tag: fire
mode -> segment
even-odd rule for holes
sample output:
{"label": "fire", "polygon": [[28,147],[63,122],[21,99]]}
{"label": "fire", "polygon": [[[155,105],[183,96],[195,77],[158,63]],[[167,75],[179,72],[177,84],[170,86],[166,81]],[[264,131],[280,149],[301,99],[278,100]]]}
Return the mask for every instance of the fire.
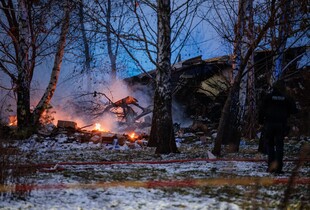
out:
{"label": "fire", "polygon": [[9,116],[9,124],[7,125],[12,126],[17,126],[17,117],[15,116]]}
{"label": "fire", "polygon": [[105,131],[105,129],[101,128],[101,124],[99,123],[95,123],[95,127],[94,130],[101,131]]}
{"label": "fire", "polygon": [[135,141],[135,140],[137,137],[135,133],[133,131],[132,133],[127,136],[129,136],[131,141]]}
{"label": "fire", "polygon": [[133,134],[130,134],[130,138],[134,139],[135,137],[135,133],[131,133]]}

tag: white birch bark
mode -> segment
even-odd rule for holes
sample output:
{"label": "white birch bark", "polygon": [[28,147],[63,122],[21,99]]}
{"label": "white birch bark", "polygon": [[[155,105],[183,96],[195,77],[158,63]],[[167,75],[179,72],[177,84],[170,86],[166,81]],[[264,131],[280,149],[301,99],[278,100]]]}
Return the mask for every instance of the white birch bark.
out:
{"label": "white birch bark", "polygon": [[[233,57],[233,69],[232,84],[235,80],[236,76],[240,70],[240,67],[242,63],[242,60],[246,52],[247,47],[247,43],[245,38],[246,22],[247,18],[246,20],[247,1],[249,0],[241,0],[239,1],[238,10],[238,16],[235,31],[235,39]],[[239,88],[238,100],[238,104],[234,104],[233,106],[238,106],[238,109],[234,108],[235,111],[237,116],[237,120],[243,117],[244,109],[246,98],[246,88],[247,74],[244,74],[241,80]]]}
{"label": "white birch bark", "polygon": [[34,111],[33,116],[33,123],[36,124],[38,123],[41,116],[49,104],[54,94],[58,80],[61,68],[61,66],[64,54],[66,41],[66,36],[68,32],[69,28],[70,16],[70,5],[69,3],[64,6],[64,17],[63,22],[61,27],[61,31],[58,44],[57,51],[55,56],[53,68],[51,74],[50,81],[45,91],[45,92],[40,101],[37,105]]}
{"label": "white birch bark", "polygon": [[171,82],[171,39],[170,16],[170,0],[157,0],[157,15],[158,21],[157,25],[158,29],[157,34],[157,58],[156,81],[156,86],[154,100],[154,104],[153,115],[150,139],[151,144],[150,142],[149,146],[156,146],[156,153],[161,154],[174,153],[178,152],[175,141],[172,118],[172,105]]}
{"label": "white birch bark", "polygon": [[[249,98],[247,97],[251,97],[251,94],[254,94],[253,90],[250,90],[249,87],[253,88],[254,86],[254,76],[253,78],[254,70],[254,52],[253,52],[250,57],[244,70],[244,75],[241,80],[240,86],[239,97],[239,117],[241,124],[244,124],[245,118],[245,116],[248,110],[248,106],[247,102]],[[247,48],[248,50],[252,44],[254,40],[253,33],[254,35],[253,16],[253,0],[244,0],[244,2],[242,6],[243,14],[243,23],[242,23],[244,31],[244,35],[242,36],[241,57],[244,58],[247,52]]]}

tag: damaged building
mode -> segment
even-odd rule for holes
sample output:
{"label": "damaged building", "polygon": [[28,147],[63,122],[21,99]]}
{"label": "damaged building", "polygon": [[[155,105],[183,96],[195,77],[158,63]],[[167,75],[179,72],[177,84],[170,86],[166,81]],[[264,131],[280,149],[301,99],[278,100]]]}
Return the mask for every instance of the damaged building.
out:
{"label": "damaged building", "polygon": [[[172,67],[172,78],[173,101],[181,106],[184,111],[185,117],[191,117],[195,119],[207,119],[216,125],[219,121],[221,115],[221,111],[227,96],[228,91],[230,87],[230,83],[232,72],[232,61],[230,56],[223,56],[204,60],[200,55],[193,58],[176,63]],[[286,83],[290,93],[295,99],[301,111],[294,117],[294,123],[298,128],[299,135],[310,135],[310,118],[309,114],[310,110],[310,97],[308,93],[310,89],[309,51],[308,47],[289,48],[285,54],[285,70],[282,77]],[[271,51],[257,51],[254,56],[255,70],[255,74],[256,100],[260,101],[268,89],[268,81],[270,77],[274,55]],[[155,70],[145,73],[137,75],[124,80],[128,85],[134,88],[143,86],[154,89],[153,81],[149,75],[155,77]]]}

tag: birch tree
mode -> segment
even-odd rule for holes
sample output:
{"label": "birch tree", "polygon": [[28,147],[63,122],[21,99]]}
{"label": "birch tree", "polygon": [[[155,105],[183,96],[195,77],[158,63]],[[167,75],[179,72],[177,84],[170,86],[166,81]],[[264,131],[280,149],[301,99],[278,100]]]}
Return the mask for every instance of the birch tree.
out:
{"label": "birch tree", "polygon": [[[240,136],[240,132],[242,127],[241,121],[247,122],[245,124],[255,123],[255,88],[248,85],[253,84],[252,82],[254,78],[253,61],[253,55],[256,49],[263,46],[267,47],[271,45],[271,42],[265,41],[264,38],[268,35],[270,30],[279,20],[283,19],[286,13],[282,12],[288,8],[288,1],[282,0],[277,1],[275,0],[271,1],[270,7],[266,7],[267,3],[265,2],[256,2],[257,6],[262,8],[260,14],[258,10],[256,14],[248,16],[251,17],[257,18],[256,26],[254,24],[255,32],[250,36],[245,35],[247,34],[253,26],[251,26],[244,28],[242,24],[242,20],[247,20],[248,15],[242,11],[243,5],[252,4],[249,0],[239,0],[239,5],[238,20],[236,24],[236,29],[234,37],[234,50],[232,86],[230,90],[223,109],[218,130],[218,135],[216,139],[213,152],[218,155],[221,153],[221,144],[226,141],[232,143],[234,150],[238,150]],[[293,19],[286,18],[287,21],[281,21],[281,25],[280,29],[283,29],[282,33],[286,32],[285,36],[278,32],[279,36],[287,38],[287,34],[290,30],[281,28],[285,28],[289,22],[295,22]],[[248,119],[245,119],[245,117],[240,110],[243,106],[241,106],[245,101],[248,105]],[[247,82],[248,87],[247,91],[243,91],[240,88],[240,84],[242,84],[242,80],[248,73]],[[247,47],[242,46],[245,41],[241,37],[250,37]],[[247,131],[249,131],[252,137],[254,131],[254,127],[250,126]],[[295,41],[301,38],[300,34],[299,37],[295,37]],[[281,38],[282,39],[281,44],[287,42]],[[299,5],[305,5],[301,1]],[[247,97],[241,97],[240,93]],[[279,49],[282,47],[278,44]],[[243,49],[245,53],[241,53]],[[258,18],[259,16],[264,18]]]}
{"label": "birch tree", "polygon": [[154,98],[154,105],[152,123],[151,131],[150,135],[149,146],[156,146],[156,152],[154,153],[163,154],[174,153],[178,152],[175,141],[172,118],[172,111],[171,68],[171,37],[170,14],[171,11],[170,6],[170,0],[158,0],[157,3],[157,57],[156,82]]}
{"label": "birch tree", "polygon": [[[238,19],[236,25],[234,44],[233,65],[233,70],[232,85],[222,111],[222,112],[218,129],[218,134],[216,138],[213,153],[217,155],[221,155],[221,147],[222,143],[226,141],[230,146],[233,151],[238,151],[240,141],[241,133],[240,134],[241,129],[240,122],[242,115],[242,111],[240,104],[240,86],[242,79],[247,72],[246,71],[248,64],[251,65],[251,57],[253,60],[253,54],[255,50],[275,19],[275,14],[271,13],[267,20],[261,28],[257,33],[255,37],[248,47],[244,49],[243,43],[243,39],[242,39],[245,34],[245,24],[243,21],[244,16],[248,13],[247,9],[248,10],[252,4],[251,0],[239,0],[238,13]],[[242,92],[246,97],[246,92]],[[245,50],[244,53],[242,53],[242,50]]]}
{"label": "birch tree", "polygon": [[[253,51],[250,56],[247,62],[242,79],[241,79],[239,95],[239,107],[240,109],[238,118],[240,119],[240,123],[242,135],[247,138],[251,139],[255,137],[256,125],[256,102],[255,77],[255,73],[254,56],[255,52]],[[254,16],[253,0],[249,0],[240,3],[243,3],[244,18],[243,22],[244,22],[243,32],[244,34],[242,38],[241,49],[241,55],[243,59],[246,51],[249,47],[254,41],[255,37],[253,16]],[[233,67],[234,71],[236,69]]]}
{"label": "birch tree", "polygon": [[[25,129],[30,121],[30,86],[34,68],[34,57],[31,58],[31,55],[35,56],[36,50],[31,43],[33,34],[31,30],[32,26],[30,20],[29,13],[31,5],[30,5],[24,0],[18,0],[17,16],[17,20],[14,24],[15,30],[17,30],[16,34],[13,38],[15,42],[14,44],[16,51],[16,55],[17,78],[13,78],[17,81],[16,94],[17,92],[17,117],[18,125],[21,130]],[[16,20],[13,13],[11,16],[6,16]],[[7,3],[13,7],[13,3],[11,1]]]}
{"label": "birch tree", "polygon": [[[0,40],[1,46],[0,70],[11,79],[14,87],[14,91],[17,96],[17,106],[16,111],[19,130],[28,132],[30,128],[33,128],[33,125],[38,123],[40,116],[46,107],[46,103],[48,103],[52,96],[55,89],[51,87],[57,83],[57,72],[61,63],[61,57],[64,55],[59,50],[56,56],[55,67],[52,72],[53,77],[50,86],[47,90],[46,96],[43,105],[41,102],[33,114],[30,109],[31,97],[30,99],[31,87],[31,83],[33,78],[33,74],[39,58],[41,59],[49,54],[52,45],[46,42],[47,38],[59,23],[56,22],[52,25],[46,25],[48,21],[45,19],[51,15],[52,2],[39,2],[20,0],[16,2],[12,0],[0,1],[1,11],[5,18],[0,20],[0,25],[4,32]],[[64,38],[63,36],[60,40],[62,42]],[[68,14],[63,17],[68,18]],[[60,45],[58,49],[63,49]],[[61,28],[66,31],[65,27]],[[46,29],[50,26],[50,30]],[[63,8],[67,8],[65,5]]]}
{"label": "birch tree", "polygon": [[[253,6],[253,0],[239,0],[237,21],[235,28],[235,34],[233,55],[232,74],[231,81],[232,87],[229,95],[224,107],[219,127],[215,145],[213,152],[218,155],[220,152],[220,147],[222,143],[229,144],[233,152],[234,151],[238,150],[241,135],[240,130],[240,122],[244,115],[245,111],[245,107],[247,95],[248,70],[249,65],[253,65],[253,55],[254,51],[251,52],[247,52],[252,38],[250,37],[253,33],[252,26],[251,17]],[[244,61],[245,53],[249,53],[249,57],[248,61]],[[226,107],[228,101],[230,103],[229,107]],[[245,73],[240,73],[240,71],[245,71]],[[241,70],[243,64],[244,68]],[[236,83],[237,78],[239,81]],[[224,122],[222,118],[226,120]]]}
{"label": "birch tree", "polygon": [[[183,1],[185,2],[157,0],[156,2],[146,0],[142,1],[131,1],[127,2],[128,9],[133,15],[126,19],[127,26],[120,31],[111,25],[112,33],[117,35],[118,40],[124,49],[140,70],[150,76],[155,86],[153,115],[151,133],[148,146],[156,147],[156,153],[164,154],[178,152],[176,147],[172,123],[171,102],[171,68],[172,52],[181,50],[184,46],[189,36],[189,32],[195,27],[193,20],[195,16],[197,6],[199,1]],[[156,77],[152,78],[142,64],[146,59],[156,67]],[[179,37],[183,31],[186,36]],[[183,40],[181,44],[177,44],[179,39]]]}
{"label": "birch tree", "polygon": [[[150,61],[156,66],[156,76],[154,79],[155,91],[153,101],[154,104],[151,131],[148,146],[152,147],[156,147],[155,153],[160,154],[177,153],[179,152],[176,146],[172,120],[172,112],[171,108],[172,104],[171,86],[172,56],[172,52],[182,48],[186,42],[189,32],[196,26],[189,24],[187,30],[184,30],[186,23],[192,23],[196,13],[199,2],[193,1],[178,2],[165,0],[157,0],[157,4],[152,4],[151,1],[143,1],[144,4],[147,5],[155,11],[157,16],[157,28],[156,32],[150,24],[152,20],[147,17],[143,8],[136,4],[134,11],[140,31],[141,36],[137,38],[144,44],[141,45]],[[176,46],[177,41],[180,37],[181,31],[185,32],[184,38],[180,45]],[[138,59],[134,59],[140,67],[141,66]],[[156,59],[152,58],[156,52]],[[157,48],[154,50],[154,45]]]}
{"label": "birch tree", "polygon": [[69,30],[70,17],[70,13],[72,8],[68,2],[64,5],[64,18],[63,18],[57,47],[56,52],[54,59],[54,63],[53,68],[51,74],[50,81],[46,89],[44,94],[39,102],[35,108],[32,115],[32,124],[36,125],[39,124],[40,117],[41,117],[43,113],[47,108],[53,96],[56,89],[57,84],[61,68],[61,66],[64,55],[66,43],[67,34]]}

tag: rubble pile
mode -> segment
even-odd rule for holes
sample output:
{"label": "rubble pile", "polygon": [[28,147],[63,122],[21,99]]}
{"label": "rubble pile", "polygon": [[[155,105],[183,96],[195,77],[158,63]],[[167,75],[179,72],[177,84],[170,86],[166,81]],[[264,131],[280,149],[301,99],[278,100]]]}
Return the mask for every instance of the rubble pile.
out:
{"label": "rubble pile", "polygon": [[142,149],[147,146],[148,139],[148,135],[144,133],[138,133],[132,132],[121,134],[114,133],[106,131],[97,130],[95,129],[91,130],[87,130],[78,128],[76,123],[71,121],[66,121],[58,120],[57,126],[50,124],[46,125],[39,129],[38,134],[32,136],[32,139],[36,139],[36,141],[40,142],[40,139],[44,140],[49,139],[59,143],[74,143],[94,145],[94,147],[105,148],[103,149],[114,150]]}
{"label": "rubble pile", "polygon": [[[30,150],[37,154],[41,154],[45,156],[56,152],[63,155],[67,152],[73,153],[72,152],[76,151],[75,157],[79,159],[84,157],[78,157],[88,150],[99,154],[101,150],[110,151],[120,151],[141,150],[145,151],[153,149],[148,147],[147,147],[149,136],[146,132],[135,130],[129,131],[122,133],[115,133],[96,128],[95,124],[82,127],[78,127],[76,122],[71,121],[59,120],[57,125],[51,124],[44,125],[37,131],[38,132],[22,142],[18,140],[15,146],[20,147],[22,143],[22,151],[26,151]],[[210,127],[208,128],[199,126],[198,127],[196,122],[193,126],[187,127],[180,127],[179,125],[175,125],[175,138],[177,147],[181,149],[182,145],[193,144],[193,146],[200,150],[201,149],[205,151],[203,148],[209,147],[212,143],[216,134],[215,130]]]}

